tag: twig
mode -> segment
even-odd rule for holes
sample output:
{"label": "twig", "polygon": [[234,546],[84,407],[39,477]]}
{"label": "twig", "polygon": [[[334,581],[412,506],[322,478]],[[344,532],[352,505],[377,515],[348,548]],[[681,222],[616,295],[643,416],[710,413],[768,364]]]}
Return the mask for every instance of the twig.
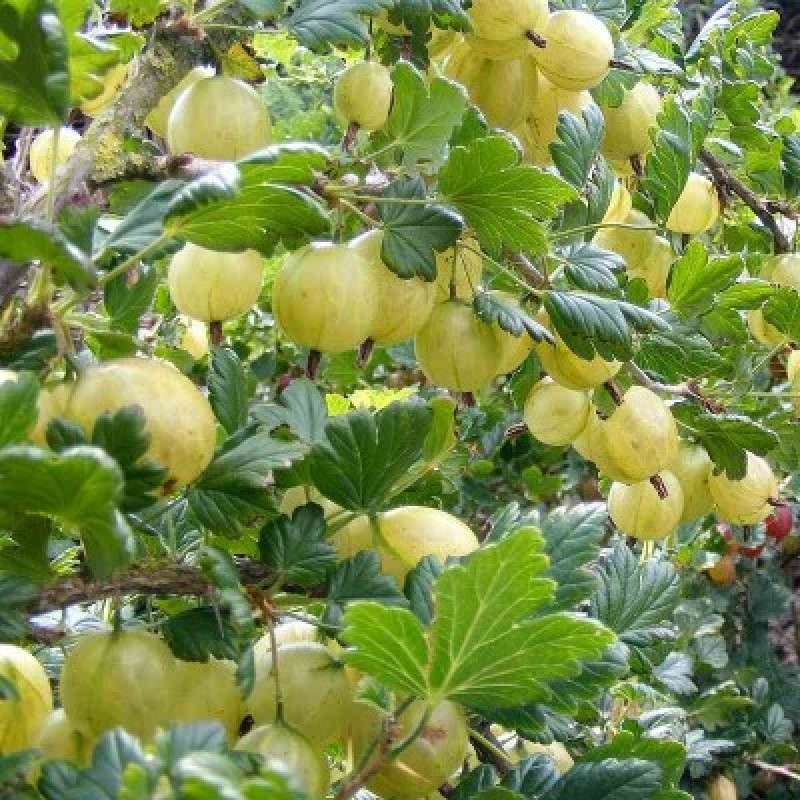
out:
{"label": "twig", "polygon": [[[63,609],[79,604],[93,602],[109,597],[133,594],[165,596],[189,595],[208,596],[215,589],[206,575],[198,568],[187,564],[175,563],[141,565],[106,580],[84,580],[76,575],[65,578],[44,587],[26,610],[32,615]],[[264,565],[253,560],[241,559],[237,562],[240,582],[244,585],[260,584],[270,576],[270,570]]]}
{"label": "twig", "polygon": [[364,764],[343,781],[335,795],[334,800],[348,800],[356,794],[382,767],[392,748],[396,734],[396,727],[392,720],[387,720],[382,736],[370,757],[365,760]]}
{"label": "twig", "polygon": [[767,203],[732,174],[724,163],[706,148],[702,148],[699,153],[700,160],[707,166],[718,189],[723,191],[727,190],[739,197],[769,230],[774,240],[774,248],[776,253],[787,253],[791,251],[791,242],[781,228],[778,222],[770,211]]}
{"label": "twig", "polygon": [[494,766],[500,775],[505,775],[509,773],[513,767],[513,763],[510,758],[506,755],[500,744],[492,735],[488,729],[485,728],[481,731],[470,729],[470,740],[480,761]]}
{"label": "twig", "polygon": [[509,259],[521,276],[535,289],[544,289],[548,287],[549,283],[546,275],[539,270],[526,256],[521,253],[509,254]]}
{"label": "twig", "polygon": [[749,763],[763,770],[779,775],[788,779],[800,782],[800,773],[795,772],[785,767],[770,764],[758,759],[751,759]]}
{"label": "twig", "polygon": [[707,410],[712,413],[721,413],[725,410],[722,406],[701,393],[697,384],[692,381],[679,384],[664,384],[650,378],[642,369],[632,362],[627,362],[625,366],[627,371],[636,383],[655,392],[678,395],[692,399],[700,403]]}

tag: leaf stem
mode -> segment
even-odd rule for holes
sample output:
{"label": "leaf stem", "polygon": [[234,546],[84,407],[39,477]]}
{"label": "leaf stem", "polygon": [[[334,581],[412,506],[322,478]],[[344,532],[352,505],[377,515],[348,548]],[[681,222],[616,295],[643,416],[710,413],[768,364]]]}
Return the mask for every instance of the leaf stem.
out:
{"label": "leaf stem", "polygon": [[627,229],[645,231],[658,231],[663,230],[658,226],[642,226],[625,223],[597,223],[569,229],[562,231],[557,231],[552,234],[552,239],[556,239],[568,238],[576,234],[589,232],[607,228]]}

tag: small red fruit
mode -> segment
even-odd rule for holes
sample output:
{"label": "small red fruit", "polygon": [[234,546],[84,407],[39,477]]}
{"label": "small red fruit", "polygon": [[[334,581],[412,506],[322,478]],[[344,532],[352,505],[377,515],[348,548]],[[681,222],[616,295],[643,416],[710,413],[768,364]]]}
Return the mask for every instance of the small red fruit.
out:
{"label": "small red fruit", "polygon": [[739,553],[746,558],[754,560],[758,559],[762,554],[766,546],[764,542],[750,546],[740,544],[738,548]]}
{"label": "small red fruit", "polygon": [[776,507],[772,514],[765,520],[766,530],[766,534],[777,541],[781,541],[792,532],[793,524],[793,516],[790,508],[787,504],[783,504]]}

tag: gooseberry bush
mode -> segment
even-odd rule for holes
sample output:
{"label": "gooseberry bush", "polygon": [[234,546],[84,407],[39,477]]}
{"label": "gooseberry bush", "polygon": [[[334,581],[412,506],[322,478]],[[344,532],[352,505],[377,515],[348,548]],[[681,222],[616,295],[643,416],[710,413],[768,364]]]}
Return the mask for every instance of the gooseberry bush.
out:
{"label": "gooseberry bush", "polygon": [[800,115],[770,41],[779,16],[753,0],[728,1],[691,40],[671,0],[8,0],[0,5],[0,113],[5,134],[0,207],[0,797],[53,800],[256,799],[655,800],[800,797],[800,623],[796,590],[800,539],[793,533],[800,439],[800,255],[795,252],[800,186]]}

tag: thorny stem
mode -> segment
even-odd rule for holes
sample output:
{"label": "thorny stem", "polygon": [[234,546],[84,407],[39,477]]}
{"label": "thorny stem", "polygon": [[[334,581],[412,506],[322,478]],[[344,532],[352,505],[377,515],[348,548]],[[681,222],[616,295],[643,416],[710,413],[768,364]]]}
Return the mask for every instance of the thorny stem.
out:
{"label": "thorny stem", "polygon": [[707,167],[711,173],[715,186],[722,192],[728,191],[738,196],[769,230],[773,238],[775,252],[779,254],[791,252],[791,242],[784,232],[764,201],[730,172],[727,166],[718,158],[706,148],[701,148],[699,155],[700,159]]}
{"label": "thorny stem", "polygon": [[470,728],[469,735],[473,745],[481,761],[489,763],[495,767],[501,775],[506,775],[513,767],[513,763],[509,756],[488,737],[474,728]]}

